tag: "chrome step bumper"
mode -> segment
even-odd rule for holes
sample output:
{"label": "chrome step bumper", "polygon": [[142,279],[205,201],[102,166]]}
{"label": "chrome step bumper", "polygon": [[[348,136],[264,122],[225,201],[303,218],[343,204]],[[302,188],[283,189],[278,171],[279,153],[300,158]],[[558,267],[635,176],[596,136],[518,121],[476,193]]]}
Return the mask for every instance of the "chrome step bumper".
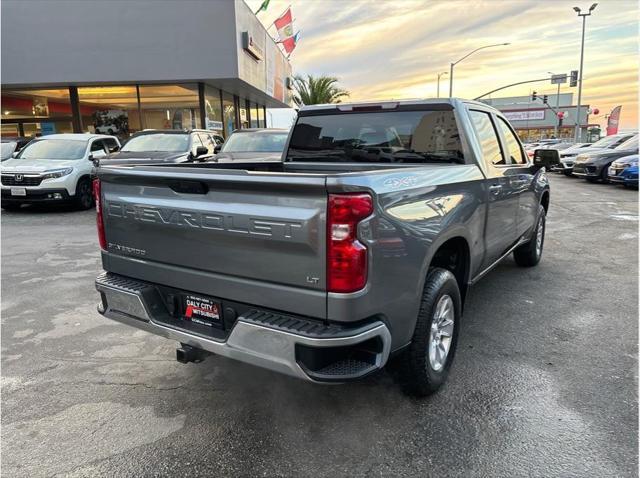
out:
{"label": "chrome step bumper", "polygon": [[[163,324],[159,320],[162,315],[168,313],[153,284],[109,273],[103,273],[96,280],[95,285],[103,300],[98,305],[98,312],[108,318],[136,328],[223,356],[306,380],[321,382],[340,382],[360,378],[384,366],[389,356],[391,340],[390,332],[384,323],[377,321],[358,328],[347,329],[334,325],[326,325],[300,318],[253,310],[239,317],[225,340],[216,340]],[[300,356],[302,350],[324,352],[340,351],[367,344],[377,344],[369,351],[366,360],[355,360],[351,357],[317,367],[309,366]]]}

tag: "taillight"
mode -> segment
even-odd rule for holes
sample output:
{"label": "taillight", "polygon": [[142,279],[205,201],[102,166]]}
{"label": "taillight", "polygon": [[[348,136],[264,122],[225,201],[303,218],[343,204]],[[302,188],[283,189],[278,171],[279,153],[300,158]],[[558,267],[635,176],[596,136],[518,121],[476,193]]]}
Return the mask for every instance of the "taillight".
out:
{"label": "taillight", "polygon": [[102,208],[101,199],[102,201],[101,192],[101,183],[99,179],[93,179],[93,193],[95,201],[96,211],[96,220],[99,242],[100,248],[106,251],[106,241],[103,218]]}
{"label": "taillight", "polygon": [[357,236],[357,227],[359,223],[373,212],[373,203],[370,194],[330,194],[328,200],[327,225],[327,288],[329,292],[348,293],[362,289],[366,285],[367,277],[367,247],[359,242]]}

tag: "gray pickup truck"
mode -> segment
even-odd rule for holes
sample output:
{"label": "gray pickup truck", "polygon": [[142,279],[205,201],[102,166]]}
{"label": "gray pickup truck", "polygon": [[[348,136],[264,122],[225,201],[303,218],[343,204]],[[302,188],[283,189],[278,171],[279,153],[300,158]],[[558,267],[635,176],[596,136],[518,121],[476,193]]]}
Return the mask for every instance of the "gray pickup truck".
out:
{"label": "gray pickup truck", "polygon": [[95,282],[102,299],[97,310],[106,317],[180,342],[176,357],[182,362],[198,361],[213,353],[315,382],[344,382],[370,375],[393,359],[395,374],[407,391],[420,396],[435,392],[446,379],[454,356],[467,289],[511,253],[520,266],[535,266],[541,258],[550,193],[545,171],[531,164],[511,126],[498,111],[480,103],[455,99],[310,106],[301,108],[280,162],[99,167],[93,189],[97,199],[97,221],[104,271]]}

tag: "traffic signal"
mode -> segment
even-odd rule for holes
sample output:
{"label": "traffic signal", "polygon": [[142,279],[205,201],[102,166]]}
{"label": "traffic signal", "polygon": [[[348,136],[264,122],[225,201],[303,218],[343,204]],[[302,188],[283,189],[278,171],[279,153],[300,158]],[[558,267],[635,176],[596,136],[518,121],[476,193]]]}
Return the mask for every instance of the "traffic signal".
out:
{"label": "traffic signal", "polygon": [[543,103],[546,104],[548,103],[548,95],[544,95],[543,98]]}
{"label": "traffic signal", "polygon": [[577,86],[578,78],[578,70],[572,70],[570,74],[570,81],[569,85],[570,87],[574,87]]}
{"label": "traffic signal", "polygon": [[531,101],[534,102],[537,100],[537,92],[535,91],[532,92]]}

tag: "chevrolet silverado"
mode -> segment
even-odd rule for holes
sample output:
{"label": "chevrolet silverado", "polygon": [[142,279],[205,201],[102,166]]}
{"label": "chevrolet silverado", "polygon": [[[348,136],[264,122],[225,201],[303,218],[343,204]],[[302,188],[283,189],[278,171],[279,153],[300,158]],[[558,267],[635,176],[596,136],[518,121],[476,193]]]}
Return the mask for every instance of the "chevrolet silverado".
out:
{"label": "chevrolet silverado", "polygon": [[302,106],[279,162],[140,166],[100,166],[94,183],[98,233],[104,271],[95,281],[101,297],[97,310],[106,317],[180,342],[176,357],[182,362],[198,362],[213,353],[314,382],[343,382],[369,376],[393,359],[395,374],[406,391],[421,396],[435,392],[447,378],[455,353],[467,289],[512,252],[518,266],[535,266],[541,259],[550,193],[544,169],[535,167],[529,160],[515,132],[500,112],[481,103],[456,99]]}

